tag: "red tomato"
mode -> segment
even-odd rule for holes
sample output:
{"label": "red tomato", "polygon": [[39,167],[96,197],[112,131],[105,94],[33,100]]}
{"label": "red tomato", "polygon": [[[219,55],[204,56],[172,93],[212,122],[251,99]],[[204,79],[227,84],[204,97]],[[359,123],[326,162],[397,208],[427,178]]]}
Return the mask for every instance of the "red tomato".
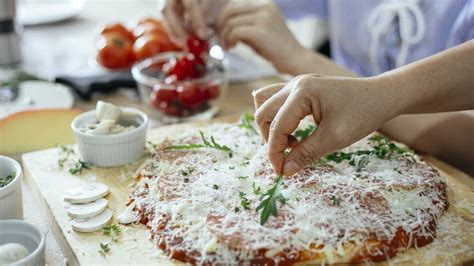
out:
{"label": "red tomato", "polygon": [[135,27],[133,31],[133,35],[138,38],[144,35],[158,35],[159,37],[166,36],[167,36],[167,34],[163,26],[150,23],[146,23],[144,24],[140,24]]}
{"label": "red tomato", "polygon": [[165,103],[167,102],[162,102],[159,109],[164,113],[167,115],[171,116],[180,117],[183,115],[183,109],[179,106],[175,104]]}
{"label": "red tomato", "polygon": [[162,26],[162,22],[159,20],[152,17],[146,17],[138,21],[137,26],[139,25],[146,24],[154,24],[158,26]]}
{"label": "red tomato", "polygon": [[211,85],[206,87],[205,87],[203,91],[203,95],[206,100],[211,100],[215,99],[219,96],[220,92],[220,89],[218,85]]}
{"label": "red tomato", "polygon": [[187,86],[182,86],[178,88],[178,96],[179,100],[182,104],[184,106],[188,108],[197,108],[204,103],[204,98],[200,88],[198,86],[190,85],[185,85]]}
{"label": "red tomato", "polygon": [[155,85],[153,93],[152,98],[154,101],[171,103],[175,101],[177,98],[178,94],[176,90],[172,89],[170,89],[160,88],[159,85]]}
{"label": "red tomato", "polygon": [[164,45],[162,40],[153,35],[144,35],[136,40],[133,46],[134,54],[135,52],[135,57],[139,60],[141,60],[152,56],[161,52]]}
{"label": "red tomato", "polygon": [[97,57],[97,61],[104,66],[110,68],[125,68],[130,66],[134,62],[135,58],[133,52],[132,46],[132,42],[125,37],[121,34],[116,32],[110,32],[102,35],[99,41],[99,49]]}
{"label": "red tomato", "polygon": [[191,35],[187,40],[187,45],[188,51],[198,57],[203,57],[207,54],[209,49],[209,45],[207,41],[203,40],[198,37],[194,35]]}
{"label": "red tomato", "polygon": [[117,32],[121,34],[129,40],[129,41],[134,42],[135,38],[135,37],[132,32],[127,29],[123,24],[119,23],[116,23],[114,24],[107,25],[102,29],[101,34],[102,35],[112,32]]}
{"label": "red tomato", "polygon": [[197,57],[192,54],[187,55],[176,59],[176,62],[167,75],[175,75],[177,80],[183,80],[187,78],[198,78],[202,77],[205,73],[206,67],[204,62],[201,58]]}

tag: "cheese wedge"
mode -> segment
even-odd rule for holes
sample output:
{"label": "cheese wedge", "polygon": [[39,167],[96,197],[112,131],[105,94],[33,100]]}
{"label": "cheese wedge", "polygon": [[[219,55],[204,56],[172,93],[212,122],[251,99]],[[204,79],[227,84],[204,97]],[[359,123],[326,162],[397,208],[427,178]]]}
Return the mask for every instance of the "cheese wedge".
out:
{"label": "cheese wedge", "polygon": [[103,212],[96,216],[90,218],[84,219],[77,219],[77,218],[71,221],[72,229],[78,232],[93,232],[101,229],[108,224],[112,217],[112,211],[109,209],[105,209]]}
{"label": "cheese wedge", "polygon": [[53,147],[59,144],[71,144],[75,142],[71,127],[71,121],[83,111],[75,109],[43,109],[41,110],[32,110],[19,112],[0,120],[0,154],[16,154]]}

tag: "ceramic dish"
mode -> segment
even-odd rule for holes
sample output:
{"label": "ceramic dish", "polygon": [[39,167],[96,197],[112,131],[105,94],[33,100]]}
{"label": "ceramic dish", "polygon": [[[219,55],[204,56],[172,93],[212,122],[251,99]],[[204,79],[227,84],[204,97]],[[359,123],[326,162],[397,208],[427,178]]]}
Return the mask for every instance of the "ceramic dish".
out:
{"label": "ceramic dish", "polygon": [[4,187],[0,188],[0,219],[23,219],[22,191],[21,184],[22,174],[22,170],[20,164],[16,161],[8,157],[0,155],[0,178],[5,178],[13,173],[15,174],[14,179]]}

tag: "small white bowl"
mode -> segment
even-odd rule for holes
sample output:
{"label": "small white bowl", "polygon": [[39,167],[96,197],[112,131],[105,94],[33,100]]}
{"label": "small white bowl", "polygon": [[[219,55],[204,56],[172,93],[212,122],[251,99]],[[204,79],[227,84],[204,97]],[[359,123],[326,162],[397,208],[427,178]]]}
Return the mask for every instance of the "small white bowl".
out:
{"label": "small white bowl", "polygon": [[144,153],[147,127],[148,123],[148,118],[146,114],[134,108],[122,108],[122,110],[136,114],[134,123],[138,127],[126,132],[110,135],[93,135],[84,133],[80,130],[85,124],[96,123],[97,119],[95,110],[88,111],[77,116],[73,121],[71,125],[82,159],[96,166],[103,167],[111,167],[118,166],[134,162],[141,158]]}
{"label": "small white bowl", "polygon": [[22,169],[19,163],[13,159],[5,156],[0,156],[0,178],[4,178],[9,175],[15,172],[15,177],[9,184],[2,188],[0,188],[0,220],[5,219],[23,219],[23,212],[22,189],[21,185],[22,173]]}
{"label": "small white bowl", "polygon": [[29,250],[29,255],[26,257],[13,263],[12,265],[17,265],[21,266],[25,265],[45,265],[45,237],[43,233],[36,227],[30,223],[20,220],[0,220],[0,245],[11,243],[17,243],[22,245]]}

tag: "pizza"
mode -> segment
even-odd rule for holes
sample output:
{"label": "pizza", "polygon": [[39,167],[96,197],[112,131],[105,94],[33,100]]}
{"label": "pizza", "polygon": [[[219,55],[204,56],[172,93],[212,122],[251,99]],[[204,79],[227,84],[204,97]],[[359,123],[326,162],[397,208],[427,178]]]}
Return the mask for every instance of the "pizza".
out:
{"label": "pizza", "polygon": [[[173,259],[193,264],[291,265],[297,263],[349,263],[386,260],[407,249],[426,245],[435,240],[438,220],[448,208],[449,204],[445,184],[436,170],[411,151],[400,145],[392,142],[377,132],[347,148],[323,158],[290,177],[277,176],[272,169],[267,156],[267,145],[250,122],[237,124],[223,123],[201,128],[191,128],[156,145],[151,155],[136,173],[137,184],[130,195],[128,205],[132,204],[142,223],[148,227],[156,245]],[[300,138],[307,136],[316,127],[310,124],[302,126],[294,135]]]}

